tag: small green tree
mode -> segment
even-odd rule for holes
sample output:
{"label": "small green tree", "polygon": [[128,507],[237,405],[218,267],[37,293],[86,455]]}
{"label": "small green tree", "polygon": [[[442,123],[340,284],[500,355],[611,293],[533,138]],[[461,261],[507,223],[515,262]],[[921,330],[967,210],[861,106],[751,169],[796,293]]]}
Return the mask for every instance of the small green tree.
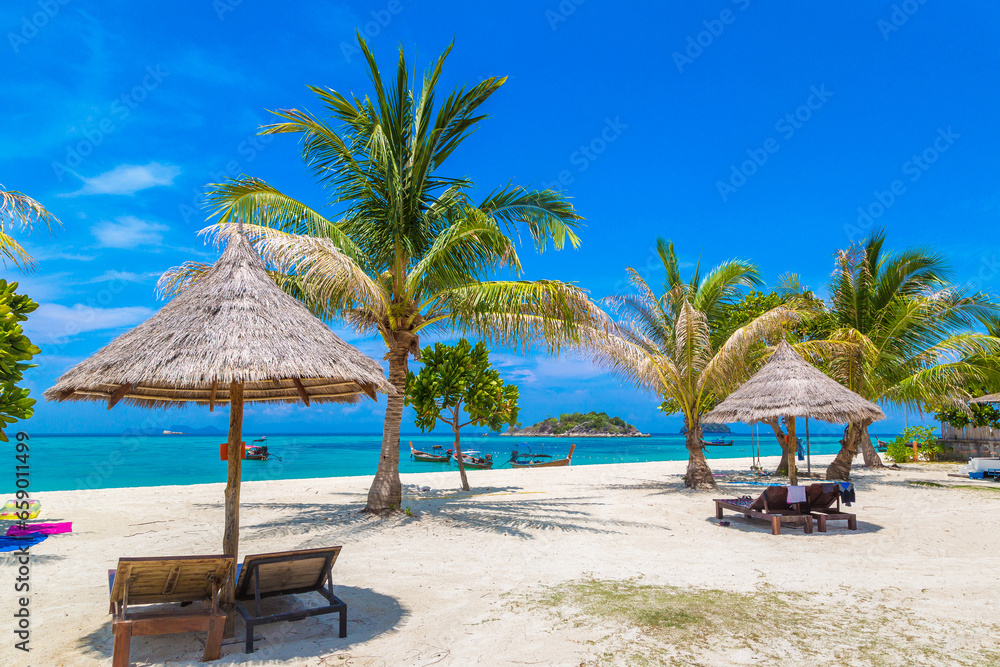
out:
{"label": "small green tree", "polygon": [[34,399],[29,398],[29,390],[16,386],[22,379],[24,370],[35,366],[27,363],[32,357],[41,352],[23,333],[20,323],[27,319],[27,315],[39,306],[27,296],[16,294],[17,282],[10,283],[0,278],[0,441],[9,441],[3,429],[16,421],[30,418],[33,413]]}
{"label": "small green tree", "polygon": [[[485,426],[497,433],[506,425],[511,426],[517,423],[519,390],[517,386],[503,383],[497,370],[491,369],[488,350],[482,340],[473,347],[464,337],[454,347],[438,343],[432,348],[425,348],[421,353],[423,367],[418,375],[408,372],[404,404],[413,406],[417,414],[416,423],[423,431],[433,431],[439,421],[450,425],[454,434],[455,456],[458,463],[463,490],[470,490],[461,452],[460,429],[468,425]],[[462,424],[460,415],[463,407],[469,419]]]}

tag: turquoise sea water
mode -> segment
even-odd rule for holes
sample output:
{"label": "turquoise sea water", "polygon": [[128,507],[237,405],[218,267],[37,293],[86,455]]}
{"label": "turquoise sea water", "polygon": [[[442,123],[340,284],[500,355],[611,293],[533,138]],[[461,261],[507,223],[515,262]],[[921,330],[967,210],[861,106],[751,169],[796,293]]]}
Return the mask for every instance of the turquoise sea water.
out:
{"label": "turquoise sea water", "polygon": [[[219,446],[224,436],[38,435],[30,437],[30,488],[31,492],[225,482],[227,464],[219,459]],[[244,481],[368,475],[375,474],[381,442],[381,434],[297,435],[266,434],[270,452],[283,460],[243,461]],[[562,459],[573,441],[576,445],[572,465],[677,460],[687,459],[683,435],[666,434],[645,438],[529,438],[471,435],[463,436],[463,450],[475,449],[494,455],[494,468],[505,468],[512,449],[541,451]],[[450,437],[428,434],[401,437],[400,470],[405,473],[457,470],[456,464],[415,463],[410,457],[408,441],[418,449],[428,451],[435,445],[451,448]],[[734,446],[707,448],[708,459],[750,457],[753,439],[748,435],[732,434],[723,437],[734,440]],[[0,491],[11,494],[15,489],[15,451],[8,445],[8,465],[0,464]],[[813,454],[832,454],[839,450],[839,435],[815,435],[810,439]],[[760,438],[763,456],[781,454],[774,437]],[[246,433],[246,443],[265,434]]]}

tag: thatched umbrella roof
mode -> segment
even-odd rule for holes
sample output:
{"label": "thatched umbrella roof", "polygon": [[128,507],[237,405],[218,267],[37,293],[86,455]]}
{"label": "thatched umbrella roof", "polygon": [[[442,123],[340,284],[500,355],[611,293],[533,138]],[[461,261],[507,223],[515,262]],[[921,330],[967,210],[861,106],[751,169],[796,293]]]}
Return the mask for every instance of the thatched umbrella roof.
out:
{"label": "thatched umbrella roof", "polygon": [[833,380],[802,358],[787,341],[782,341],[764,367],[703,418],[705,423],[755,422],[784,416],[795,417],[813,417],[835,423],[882,419],[886,416],[878,406]]}
{"label": "thatched umbrella roof", "polygon": [[109,408],[122,401],[147,408],[189,403],[210,405],[229,403],[230,382],[243,382],[245,402],[356,402],[366,395],[374,399],[376,391],[392,392],[379,364],[339,338],[299,302],[279,289],[270,278],[262,260],[242,234],[233,235],[225,252],[205,276],[180,293],[148,320],[122,335],[60,377],[56,385],[45,392],[46,399],[107,401]]}
{"label": "thatched umbrella roof", "polygon": [[995,393],[976,398],[969,401],[971,403],[1000,403],[1000,393]]}

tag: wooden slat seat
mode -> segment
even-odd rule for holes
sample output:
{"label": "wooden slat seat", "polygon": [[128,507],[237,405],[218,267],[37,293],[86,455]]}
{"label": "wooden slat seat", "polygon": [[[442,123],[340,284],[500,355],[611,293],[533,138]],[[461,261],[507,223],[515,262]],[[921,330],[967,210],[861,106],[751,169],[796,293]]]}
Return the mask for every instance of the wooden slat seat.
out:
{"label": "wooden slat seat", "polygon": [[796,509],[787,503],[787,488],[778,486],[769,487],[756,499],[749,505],[742,504],[736,499],[714,499],[717,519],[723,519],[723,509],[743,514],[747,519],[754,518],[770,521],[773,535],[780,535],[782,523],[802,524],[805,533],[812,534],[812,516]]}
{"label": "wooden slat seat", "polygon": [[[225,578],[235,563],[235,558],[224,556],[189,556],[177,557],[120,558],[117,569],[109,571],[110,611],[114,615],[112,627],[115,639],[112,663],[113,667],[129,667],[130,640],[133,635],[151,635],[201,631],[209,632],[202,660],[214,660],[220,658],[222,637],[226,615],[218,608],[219,596]],[[130,605],[155,605],[175,602],[194,602],[194,607],[182,609],[157,607],[134,609]]]}
{"label": "wooden slat seat", "polygon": [[[332,568],[342,548],[337,547],[278,552],[246,556],[239,568],[235,591],[236,601],[254,601],[254,614],[238,603],[236,607],[246,623],[246,653],[253,653],[254,630],[255,626],[284,621],[293,621],[324,614],[339,613],[339,637],[347,637],[346,604],[333,593]],[[316,607],[269,615],[262,615],[261,600],[270,597],[305,594],[315,591],[327,599],[328,604]]]}
{"label": "wooden slat seat", "polygon": [[[840,504],[841,493],[840,488],[837,484],[833,483],[820,484],[816,483],[807,486],[806,493],[811,515],[817,519],[819,532],[827,532],[827,522],[831,520],[846,520],[849,530],[857,530],[857,519],[856,514],[841,511]],[[823,486],[834,486],[837,490],[824,491]]]}

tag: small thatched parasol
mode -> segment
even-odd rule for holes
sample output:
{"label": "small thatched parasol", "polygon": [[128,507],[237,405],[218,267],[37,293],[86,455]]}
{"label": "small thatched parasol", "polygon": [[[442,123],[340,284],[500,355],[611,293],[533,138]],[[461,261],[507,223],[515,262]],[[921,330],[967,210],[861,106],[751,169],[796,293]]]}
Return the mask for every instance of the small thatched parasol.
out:
{"label": "small thatched parasol", "polygon": [[994,393],[996,394],[991,394],[972,399],[968,402],[977,404],[990,403],[1000,403],[1000,393]]}
{"label": "small thatched parasol", "polygon": [[[236,556],[238,544],[243,403],[248,402],[357,402],[365,395],[374,400],[377,392],[393,392],[379,364],[342,340],[295,299],[281,291],[269,277],[264,263],[242,234],[233,235],[225,252],[208,272],[142,324],[125,333],[61,376],[55,386],[43,393],[49,401],[84,400],[107,402],[109,410],[121,401],[145,407],[162,407],[194,403],[208,406],[211,411],[218,404],[230,403],[224,554]],[[225,601],[232,602],[232,576]]]}
{"label": "small thatched parasol", "polygon": [[[886,416],[878,406],[840,384],[810,364],[783,339],[764,366],[702,419],[706,423],[720,423],[765,421],[785,416],[788,422],[788,441],[795,443],[795,417],[815,417],[828,422],[838,423],[881,420]],[[786,443],[790,483],[796,483],[794,451],[788,448],[792,445]]]}

